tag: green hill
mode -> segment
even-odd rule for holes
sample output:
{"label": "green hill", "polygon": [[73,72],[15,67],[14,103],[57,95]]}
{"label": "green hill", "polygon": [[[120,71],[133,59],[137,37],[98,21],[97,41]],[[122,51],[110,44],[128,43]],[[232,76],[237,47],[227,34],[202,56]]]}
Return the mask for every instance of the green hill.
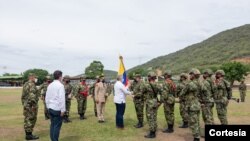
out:
{"label": "green hill", "polygon": [[248,23],[247,25],[224,31],[213,36],[201,42],[187,47],[183,49],[173,53],[163,56],[158,57],[144,64],[135,67],[129,70],[132,71],[138,69],[142,69],[148,71],[152,69],[160,71],[167,69],[171,69],[173,72],[177,73],[189,71],[188,70],[193,67],[196,67],[200,69],[210,68],[214,69],[219,67],[222,63],[227,62],[233,60],[244,60],[245,57],[249,63],[250,56],[250,26]]}
{"label": "green hill", "polygon": [[117,76],[117,72],[112,70],[104,70],[104,74],[106,78],[113,79],[115,79]]}

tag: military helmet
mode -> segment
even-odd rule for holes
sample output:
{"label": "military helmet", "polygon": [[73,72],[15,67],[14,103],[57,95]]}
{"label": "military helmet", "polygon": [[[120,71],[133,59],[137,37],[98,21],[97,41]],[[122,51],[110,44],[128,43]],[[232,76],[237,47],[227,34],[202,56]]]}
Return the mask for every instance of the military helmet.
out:
{"label": "military helmet", "polygon": [[206,74],[213,75],[213,71],[210,69],[205,69],[203,72],[203,74],[208,73]]}
{"label": "military helmet", "polygon": [[156,76],[155,72],[149,72],[148,75],[148,77],[156,77]]}
{"label": "military helmet", "polygon": [[29,73],[28,75],[29,77],[34,76],[32,77],[37,77],[36,74],[32,73]]}
{"label": "military helmet", "polygon": [[192,68],[189,73],[190,74],[200,75],[201,74],[199,70],[195,68]]}
{"label": "military helmet", "polygon": [[166,70],[164,74],[164,75],[168,75],[171,76],[172,75],[172,71],[170,70]]}
{"label": "military helmet", "polygon": [[100,78],[103,77],[104,77],[104,76],[103,72],[100,76]]}
{"label": "military helmet", "polygon": [[141,77],[141,75],[139,74],[134,74],[134,78]]}
{"label": "military helmet", "polygon": [[64,78],[65,79],[69,80],[70,78],[70,76],[69,75],[65,75]]}
{"label": "military helmet", "polygon": [[184,77],[184,78],[188,79],[188,74],[184,73],[182,73],[181,72],[180,77]]}
{"label": "military helmet", "polygon": [[224,70],[218,70],[217,69],[216,74],[221,74],[223,77],[225,74]]}
{"label": "military helmet", "polygon": [[47,75],[46,78],[46,80],[51,80],[51,76],[49,75]]}
{"label": "military helmet", "polygon": [[80,80],[86,80],[86,77],[84,76],[80,76]]}

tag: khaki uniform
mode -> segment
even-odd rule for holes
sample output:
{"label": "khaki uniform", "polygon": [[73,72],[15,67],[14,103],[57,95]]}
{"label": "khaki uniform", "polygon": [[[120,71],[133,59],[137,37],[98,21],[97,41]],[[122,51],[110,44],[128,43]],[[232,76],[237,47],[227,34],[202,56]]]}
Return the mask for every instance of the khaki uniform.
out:
{"label": "khaki uniform", "polygon": [[104,121],[104,117],[105,107],[106,100],[105,97],[107,93],[107,85],[104,83],[102,82],[100,82],[96,84],[95,87],[95,99],[96,103],[97,111],[98,120],[100,121]]}

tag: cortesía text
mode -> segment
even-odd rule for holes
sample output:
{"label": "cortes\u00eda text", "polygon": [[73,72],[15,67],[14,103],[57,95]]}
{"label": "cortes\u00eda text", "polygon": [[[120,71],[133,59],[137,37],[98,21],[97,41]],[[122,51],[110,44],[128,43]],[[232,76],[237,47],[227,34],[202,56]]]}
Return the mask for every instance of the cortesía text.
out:
{"label": "cortes\u00eda text", "polygon": [[250,125],[206,125],[205,128],[205,141],[210,141],[218,139],[237,139],[241,141],[249,140],[250,134]]}

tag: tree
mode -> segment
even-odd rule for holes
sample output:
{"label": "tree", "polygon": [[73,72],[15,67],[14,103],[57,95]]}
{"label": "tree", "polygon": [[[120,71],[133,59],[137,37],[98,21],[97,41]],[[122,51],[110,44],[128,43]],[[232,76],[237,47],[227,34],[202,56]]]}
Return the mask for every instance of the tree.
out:
{"label": "tree", "polygon": [[23,74],[24,82],[28,81],[28,75],[31,73],[33,73],[37,76],[38,80],[37,84],[39,85],[43,83],[45,80],[47,75],[49,75],[48,71],[47,70],[39,69],[28,69],[30,70],[26,70]]}
{"label": "tree", "polygon": [[99,61],[93,61],[85,70],[85,74],[87,78],[91,79],[95,79],[97,77],[95,76],[99,76],[103,74],[104,74],[104,65]]}
{"label": "tree", "polygon": [[227,80],[228,79],[231,83],[232,86],[235,80],[239,81],[245,78],[243,77],[246,76],[248,71],[249,71],[247,66],[242,64],[238,62],[228,62],[230,63],[226,63],[221,66],[221,70],[222,68],[225,72],[225,76]]}

